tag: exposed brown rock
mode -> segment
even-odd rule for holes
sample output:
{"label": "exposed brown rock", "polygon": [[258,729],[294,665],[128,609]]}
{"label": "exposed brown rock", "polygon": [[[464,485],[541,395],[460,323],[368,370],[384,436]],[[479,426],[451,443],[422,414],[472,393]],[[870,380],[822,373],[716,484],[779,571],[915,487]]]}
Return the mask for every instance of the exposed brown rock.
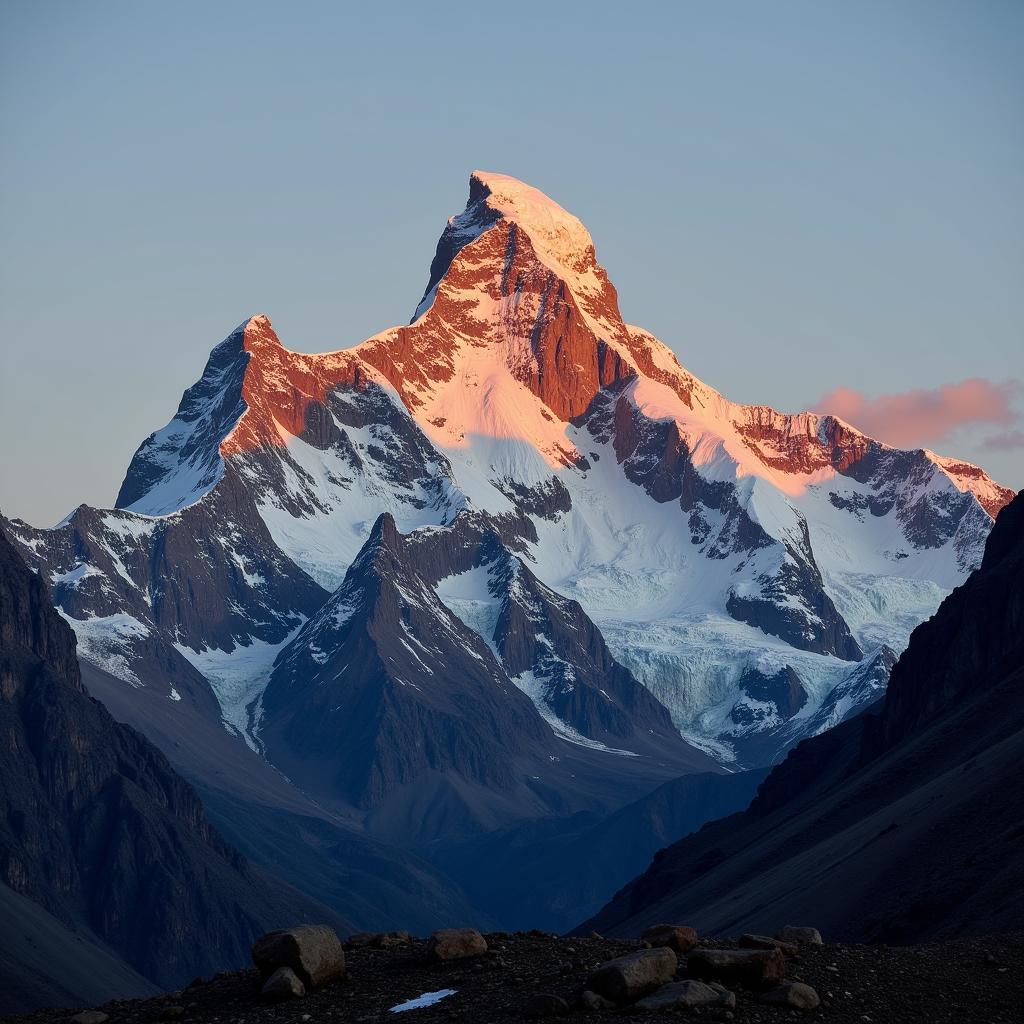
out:
{"label": "exposed brown rock", "polygon": [[457,929],[441,929],[434,932],[429,939],[427,953],[429,958],[436,961],[447,961],[479,956],[487,952],[488,946],[486,941],[478,930],[471,928],[461,928]]}
{"label": "exposed brown rock", "polygon": [[785,960],[780,950],[742,950],[699,948],[689,954],[686,964],[688,974],[697,979],[738,983],[748,988],[762,988],[783,979],[785,972]]}
{"label": "exposed brown rock", "polygon": [[261,988],[261,995],[269,1001],[280,1001],[305,996],[305,985],[290,967],[280,967],[270,975]]}
{"label": "exposed brown rock", "polygon": [[601,964],[588,980],[587,985],[589,989],[618,1003],[623,1003],[646,995],[672,979],[678,967],[678,961],[674,951],[666,947],[640,950],[614,959]]}
{"label": "exposed brown rock", "polygon": [[678,1007],[694,1008],[703,1007],[719,1007],[732,1010],[736,1004],[736,995],[717,982],[709,984],[698,980],[689,979],[684,981],[666,984],[635,1004],[637,1008],[647,1010],[657,1010]]}
{"label": "exposed brown rock", "polygon": [[800,1010],[810,1011],[816,1009],[820,1004],[820,999],[816,990],[812,986],[799,982],[785,981],[777,986],[761,994],[760,1001],[769,1004]]}
{"label": "exposed brown rock", "polygon": [[665,946],[671,948],[678,954],[685,954],[698,944],[698,936],[696,930],[688,926],[664,924],[659,924],[646,929],[640,938],[653,947]]}
{"label": "exposed brown rock", "polygon": [[316,987],[345,976],[345,956],[341,943],[333,929],[325,925],[307,925],[268,933],[256,941],[252,948],[253,962],[262,975],[268,979],[280,967],[290,967],[306,987]]}
{"label": "exposed brown rock", "polygon": [[581,994],[579,1001],[582,1008],[592,1011],[595,1011],[614,1008],[616,1004],[605,997],[586,988]]}

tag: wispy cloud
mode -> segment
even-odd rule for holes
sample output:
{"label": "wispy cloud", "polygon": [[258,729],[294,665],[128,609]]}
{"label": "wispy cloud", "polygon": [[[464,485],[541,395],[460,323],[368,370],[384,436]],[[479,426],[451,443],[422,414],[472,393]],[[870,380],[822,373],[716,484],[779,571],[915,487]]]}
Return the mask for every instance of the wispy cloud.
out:
{"label": "wispy cloud", "polygon": [[981,447],[995,451],[1009,451],[1024,448],[1024,430],[1018,429],[1011,429],[985,438],[981,443]]}
{"label": "wispy cloud", "polygon": [[944,384],[934,389],[917,389],[870,398],[860,392],[847,388],[837,388],[811,405],[815,411],[839,416],[867,434],[891,445],[903,447],[933,444],[943,441],[958,428],[975,425],[999,426],[1005,429],[989,438],[984,444],[995,449],[1008,449],[1024,445],[1024,432],[1016,428],[1022,417],[1012,404],[1022,390],[1021,382],[1014,380],[998,383],[981,378],[971,378],[960,382]]}

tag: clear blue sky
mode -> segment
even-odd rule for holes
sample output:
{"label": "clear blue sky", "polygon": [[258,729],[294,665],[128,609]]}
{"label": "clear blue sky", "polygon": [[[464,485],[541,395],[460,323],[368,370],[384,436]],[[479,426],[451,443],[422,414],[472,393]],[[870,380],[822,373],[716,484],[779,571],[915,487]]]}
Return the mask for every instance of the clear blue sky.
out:
{"label": "clear blue sky", "polygon": [[[543,189],[584,220],[617,287],[625,317],[661,335],[688,368],[733,398],[794,410],[843,385],[871,398],[982,377],[998,384],[1024,375],[1024,3],[863,0],[856,2],[411,4],[3,2],[0,8],[0,406],[4,443],[0,509],[46,526],[81,501],[109,505],[135,446],[168,419],[213,345],[252,312],[267,312],[287,346],[312,351],[342,347],[409,317],[421,292],[445,217],[462,208],[474,166],[511,173]],[[1024,485],[1024,453],[1005,418],[1001,426],[968,425],[931,446],[978,461],[1010,485]],[[983,444],[997,430],[1004,434],[999,451]]]}

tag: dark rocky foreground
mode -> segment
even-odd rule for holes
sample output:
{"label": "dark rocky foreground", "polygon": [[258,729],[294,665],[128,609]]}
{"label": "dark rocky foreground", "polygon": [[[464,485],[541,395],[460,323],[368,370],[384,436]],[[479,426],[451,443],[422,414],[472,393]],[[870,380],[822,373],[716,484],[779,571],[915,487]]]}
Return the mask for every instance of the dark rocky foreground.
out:
{"label": "dark rocky foreground", "polygon": [[[257,1021],[310,1024],[320,1021],[514,1021],[531,1019],[535,996],[540,992],[563,998],[570,1008],[562,1017],[616,1020],[690,1019],[772,1023],[798,1019],[857,1024],[1003,1022],[1018,1020],[1024,1008],[1024,933],[914,947],[847,945],[801,946],[797,954],[786,957],[786,979],[810,984],[822,998],[819,1008],[808,1012],[763,1004],[758,993],[731,984],[736,996],[735,1008],[639,1010],[634,1006],[588,1011],[578,999],[598,963],[644,948],[640,941],[597,938],[561,938],[542,934],[487,935],[489,949],[480,957],[437,963],[427,961],[427,942],[414,939],[389,948],[346,948],[347,977],[285,1002],[269,1003],[259,994],[262,981],[256,970],[225,973],[161,998],[111,1002],[99,1008],[109,1024],[145,1024],[169,1020],[245,1024]],[[426,993],[446,989],[457,990],[437,1004],[396,1014],[388,1013],[393,1006]],[[64,1008],[2,1019],[37,1024],[69,1021],[78,1011]],[[700,940],[703,947],[736,949],[735,941]],[[679,977],[686,977],[685,954],[680,957]],[[98,1017],[81,1024],[103,1024]]]}

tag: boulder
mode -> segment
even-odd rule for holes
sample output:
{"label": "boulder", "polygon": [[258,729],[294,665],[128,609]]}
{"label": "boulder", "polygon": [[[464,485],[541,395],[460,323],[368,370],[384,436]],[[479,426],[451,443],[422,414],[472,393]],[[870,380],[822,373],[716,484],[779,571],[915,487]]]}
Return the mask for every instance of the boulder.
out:
{"label": "boulder", "polygon": [[602,963],[587,981],[587,988],[618,1003],[624,1003],[644,996],[672,980],[678,967],[678,961],[675,952],[667,947],[647,948]]}
{"label": "boulder", "polygon": [[526,1016],[532,1018],[546,1018],[566,1015],[569,1011],[569,1005],[564,999],[556,995],[547,993],[536,993],[526,1000],[523,1008]]}
{"label": "boulder", "polygon": [[658,924],[646,929],[641,938],[652,947],[668,947],[672,949],[678,954],[684,954],[697,945],[698,937],[696,930],[688,926],[664,924]]}
{"label": "boulder", "polygon": [[784,981],[779,985],[761,994],[759,998],[763,1003],[800,1010],[809,1011],[816,1009],[820,1004],[820,999],[815,989],[809,985],[800,982]]}
{"label": "boulder", "polygon": [[349,935],[345,942],[345,948],[364,948],[373,945],[378,933],[360,932]]}
{"label": "boulder", "polygon": [[798,954],[800,948],[794,943],[772,937],[748,933],[740,936],[736,943],[742,948],[768,949],[779,948],[786,956],[794,956]]}
{"label": "boulder", "polygon": [[781,981],[785,973],[785,960],[780,949],[719,949],[699,948],[692,950],[687,959],[687,973],[694,978],[707,981],[716,980],[735,983],[752,989],[764,988]]}
{"label": "boulder", "polygon": [[478,956],[487,952],[487,942],[478,930],[471,928],[441,929],[432,933],[428,942],[427,956],[434,961],[447,961]]}
{"label": "boulder", "polygon": [[290,967],[284,966],[274,971],[262,986],[261,995],[266,999],[272,1001],[280,1001],[305,996],[305,987],[302,981]]}
{"label": "boulder", "polygon": [[281,967],[290,967],[308,990],[345,976],[345,959],[341,942],[333,929],[325,925],[308,925],[268,933],[257,940],[252,947],[253,962],[265,980]]}
{"label": "boulder", "polygon": [[819,931],[812,927],[787,925],[775,932],[775,938],[783,941],[800,945],[823,945],[822,937]]}
{"label": "boulder", "polygon": [[737,1003],[735,994],[716,983],[709,984],[696,980],[686,980],[665,985],[648,996],[638,1001],[635,1005],[638,1009],[649,1010],[657,1010],[678,1007],[692,1008],[705,1007],[715,1007],[733,1009]]}
{"label": "boulder", "polygon": [[587,989],[582,992],[579,999],[581,1008],[591,1011],[596,1011],[614,1008],[616,1004],[602,995]]}
{"label": "boulder", "polygon": [[70,1020],[73,1024],[104,1024],[108,1019],[108,1015],[102,1011],[96,1010],[85,1010],[71,1017]]}

